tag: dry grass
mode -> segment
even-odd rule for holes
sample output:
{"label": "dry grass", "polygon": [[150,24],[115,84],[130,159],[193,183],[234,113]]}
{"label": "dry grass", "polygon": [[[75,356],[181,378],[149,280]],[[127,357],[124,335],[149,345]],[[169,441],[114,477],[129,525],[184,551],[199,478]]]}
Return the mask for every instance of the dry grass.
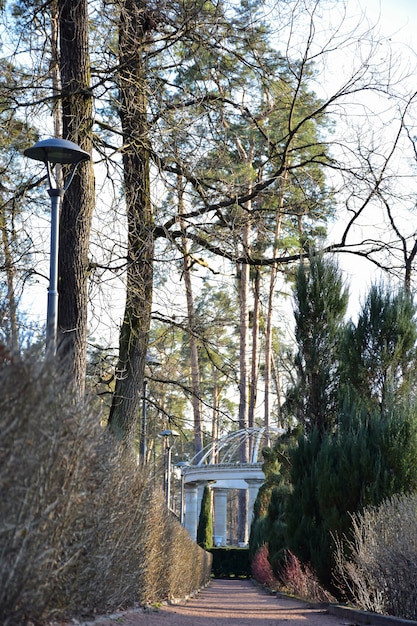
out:
{"label": "dry grass", "polygon": [[349,557],[345,557],[347,547],[338,542],[337,557],[337,574],[341,588],[349,599],[357,606],[363,609],[413,620],[417,620],[417,589],[415,583],[417,576],[417,494],[393,497],[384,502],[379,506],[366,509],[362,514],[353,516],[352,540],[347,543]]}
{"label": "dry grass", "polygon": [[100,428],[98,416],[86,405],[72,403],[54,370],[47,363],[20,362],[1,367],[0,374],[3,401],[0,416],[0,622],[6,626],[28,622],[41,623],[54,618],[89,616],[123,607],[155,602],[170,597],[187,595],[207,581],[210,571],[210,559],[166,511],[161,493],[155,489],[148,476],[138,467],[130,454],[114,443]]}

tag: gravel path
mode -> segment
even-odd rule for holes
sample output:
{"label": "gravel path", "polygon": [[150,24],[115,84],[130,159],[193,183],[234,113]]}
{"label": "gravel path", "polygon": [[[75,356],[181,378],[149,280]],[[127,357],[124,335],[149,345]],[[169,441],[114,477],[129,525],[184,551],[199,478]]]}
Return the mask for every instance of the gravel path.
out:
{"label": "gravel path", "polygon": [[278,599],[273,595],[267,593],[247,580],[212,580],[207,588],[203,590],[194,598],[176,605],[164,606],[158,610],[140,611],[130,611],[103,618],[99,618],[94,621],[94,626],[108,626],[115,624],[123,626],[281,626],[285,623],[289,626],[342,626],[347,624],[346,619],[326,614],[325,609],[309,608],[306,604],[290,599]]}

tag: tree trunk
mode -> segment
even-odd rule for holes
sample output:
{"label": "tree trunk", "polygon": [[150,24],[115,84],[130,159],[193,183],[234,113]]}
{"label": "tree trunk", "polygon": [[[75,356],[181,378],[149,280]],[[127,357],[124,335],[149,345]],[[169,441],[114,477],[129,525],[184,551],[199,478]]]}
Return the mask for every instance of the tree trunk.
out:
{"label": "tree trunk", "polygon": [[[265,352],[264,389],[264,427],[268,428],[270,424],[270,401],[271,379],[272,357],[273,311],[276,279],[278,271],[277,265],[273,264],[271,267],[269,287],[267,316],[266,325]],[[278,242],[281,233],[282,213],[284,198],[284,190],[285,184],[288,179],[288,174],[285,170],[280,191],[279,204],[275,226],[273,252],[273,259],[277,256],[279,247]],[[280,413],[280,400],[278,395],[278,410]],[[266,445],[269,445],[269,438]]]}
{"label": "tree trunk", "polygon": [[259,370],[259,339],[260,317],[260,270],[256,266],[254,269],[255,274],[253,283],[254,295],[254,300],[252,322],[252,350],[251,367],[249,412],[248,423],[249,427],[254,427],[255,423],[255,414],[257,395],[257,390]]}
{"label": "tree trunk", "polygon": [[[211,431],[212,441],[216,441],[219,436],[219,404],[220,392],[218,380],[218,371],[216,367],[212,365],[213,394],[212,407],[212,427]],[[218,459],[218,455],[217,450],[213,449],[211,458],[210,463],[217,463]]]}
{"label": "tree trunk", "polygon": [[[249,290],[250,266],[246,263],[241,263],[239,270],[239,293],[240,315],[240,363],[239,394],[240,398],[239,405],[239,429],[246,429],[248,426],[249,402],[249,369],[248,365],[249,345],[249,304],[248,306]],[[238,503],[238,542],[246,542],[247,536],[248,500],[248,495],[246,490],[239,490]],[[240,448],[240,463],[247,463],[249,459],[249,443],[246,438]],[[245,225],[243,235],[243,247],[245,252],[248,252],[250,227],[249,223]]]}
{"label": "tree trunk", "polygon": [[[59,286],[58,323],[60,330],[59,345],[59,355],[65,358],[65,367],[77,395],[83,395],[85,386],[87,315],[88,252],[91,223],[94,207],[94,177],[92,164],[88,162],[79,166],[75,177],[65,194],[62,205],[59,242]],[[88,30],[89,26],[86,0],[80,0],[75,3],[71,0],[59,0],[60,60],[62,95],[63,137],[76,143],[84,150],[91,153],[92,147],[92,98],[90,90],[90,70],[88,44]]]}
{"label": "tree trunk", "polygon": [[17,312],[17,304],[15,294],[15,267],[13,262],[11,246],[14,230],[12,223],[9,226],[7,216],[7,204],[0,197],[0,227],[2,240],[4,259],[4,266],[6,274],[7,284],[7,310],[6,314],[9,322],[8,327],[11,336],[6,337],[7,347],[13,354],[17,354],[19,350],[18,321]]}
{"label": "tree trunk", "polygon": [[120,115],[123,137],[124,186],[128,228],[127,277],[125,310],[119,341],[119,356],[116,374],[116,385],[109,417],[109,428],[118,438],[132,441],[140,414],[142,392],[151,317],[153,276],[154,238],[154,229],[150,195],[149,152],[146,110],[146,77],[144,57],[147,35],[146,3],[129,0],[120,0],[119,44],[119,73]]}
{"label": "tree trunk", "polygon": [[[188,325],[188,330],[190,345],[191,381],[194,430],[194,454],[199,455],[203,447],[202,422],[200,379],[200,373],[198,353],[198,347],[195,326],[195,311],[190,268],[191,262],[186,234],[186,226],[182,218],[180,223],[182,234],[183,274],[186,294]],[[177,178],[178,207],[180,216],[184,213],[182,182],[180,177]]]}

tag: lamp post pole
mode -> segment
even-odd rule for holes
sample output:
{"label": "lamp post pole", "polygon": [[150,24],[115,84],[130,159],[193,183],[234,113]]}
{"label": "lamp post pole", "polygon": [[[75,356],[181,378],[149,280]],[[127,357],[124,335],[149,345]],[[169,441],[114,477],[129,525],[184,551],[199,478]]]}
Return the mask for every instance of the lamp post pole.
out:
{"label": "lamp post pole", "polygon": [[[141,428],[140,446],[139,450],[140,454],[140,461],[144,466],[147,462],[147,398],[147,387],[148,381],[146,377],[146,371],[145,376],[143,381],[142,396],[142,405]],[[152,373],[152,367],[160,365],[158,361],[154,356],[150,354],[146,354],[145,365],[148,365]]]}
{"label": "lamp post pole", "polygon": [[[72,181],[79,163],[90,160],[90,155],[73,142],[67,140],[53,138],[37,142],[34,146],[24,150],[24,155],[31,159],[43,162],[46,166],[49,185],[48,193],[51,199],[51,229],[50,252],[50,269],[47,308],[46,343],[47,353],[53,356],[56,354],[57,344],[58,312],[58,256],[59,234],[59,203],[65,192]],[[51,169],[55,164],[67,165],[71,166],[69,175],[63,187],[53,185]]]}
{"label": "lamp post pole", "polygon": [[47,190],[51,200],[51,225],[50,248],[50,277],[48,290],[47,313],[46,344],[47,353],[56,354],[58,319],[58,253],[59,231],[59,205],[64,193],[63,189],[57,188],[51,188]]}
{"label": "lamp post pole", "polygon": [[143,385],[142,410],[141,430],[140,447],[140,460],[143,465],[146,465],[147,445],[146,439],[147,435],[147,380],[148,379],[144,378]]}
{"label": "lamp post pole", "polygon": [[181,474],[180,485],[180,524],[184,527],[184,519],[185,497],[185,479],[184,472],[185,468],[189,466],[188,462],[181,461],[176,464],[176,467],[180,469]]}
{"label": "lamp post pole", "polygon": [[166,459],[166,485],[165,489],[166,495],[166,502],[168,509],[170,508],[171,496],[171,462],[172,454],[170,442],[168,436],[167,440]]}
{"label": "lamp post pole", "polygon": [[180,435],[176,431],[167,429],[159,433],[164,438],[165,444],[164,467],[164,487],[166,503],[168,509],[170,509],[171,491],[171,461],[172,455],[170,437],[176,437]]}

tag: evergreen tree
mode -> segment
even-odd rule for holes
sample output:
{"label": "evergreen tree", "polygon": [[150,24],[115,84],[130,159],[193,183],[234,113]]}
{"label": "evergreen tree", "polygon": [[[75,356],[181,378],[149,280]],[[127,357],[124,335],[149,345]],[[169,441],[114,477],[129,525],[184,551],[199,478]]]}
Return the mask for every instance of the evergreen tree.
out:
{"label": "evergreen tree", "polygon": [[356,324],[350,322],[340,337],[340,372],[335,379],[341,381],[336,427],[322,432],[316,427],[301,438],[291,457],[291,479],[293,491],[288,500],[286,519],[288,526],[288,545],[303,561],[312,564],[324,584],[330,586],[333,563],[333,535],[348,536],[351,520],[350,515],[395,494],[414,490],[417,485],[417,465],[414,451],[417,444],[417,425],[413,375],[416,366],[415,349],[416,337],[415,308],[408,294],[401,289],[397,291],[372,286]]}
{"label": "evergreen tree", "polygon": [[202,499],[197,532],[197,544],[201,546],[203,549],[208,550],[212,548],[213,544],[213,533],[212,510],[212,500],[211,491],[209,487],[205,485]]}
{"label": "evergreen tree", "polygon": [[262,469],[265,475],[265,483],[260,487],[255,503],[249,543],[251,559],[255,554],[263,544],[268,544],[269,550],[269,558],[274,571],[278,571],[284,551],[287,546],[285,512],[287,499],[291,490],[290,477],[290,466],[289,451],[294,445],[299,430],[295,429],[280,436],[272,448],[266,447],[261,451],[264,458]]}
{"label": "evergreen tree", "polygon": [[320,436],[335,426],[337,420],[338,398],[338,371],[340,335],[344,326],[344,317],[347,308],[348,294],[344,287],[342,275],[335,262],[319,255],[311,258],[309,264],[300,264],[297,273],[294,291],[295,299],[295,317],[296,325],[295,334],[298,350],[295,360],[297,378],[294,386],[289,390],[285,409],[287,413],[292,413],[304,427],[307,433],[316,428]]}
{"label": "evergreen tree", "polygon": [[376,406],[383,410],[387,396],[394,393],[398,398],[407,397],[415,383],[416,365],[416,351],[417,329],[415,320],[416,306],[410,294],[402,288],[396,289],[382,285],[372,285],[356,324],[350,322],[347,326],[342,347],[343,352],[342,365],[342,383],[346,392],[353,389],[355,394],[368,407]]}
{"label": "evergreen tree", "polygon": [[334,592],[332,574],[334,567],[333,553],[334,547],[333,539],[336,535],[340,538],[348,537],[351,524],[351,514],[362,511],[365,506],[376,505],[386,498],[399,493],[408,493],[417,490],[417,460],[415,454],[417,435],[416,405],[414,400],[405,400],[401,404],[388,402],[382,416],[378,407],[371,412],[354,402],[346,403],[337,432],[328,432],[320,439],[317,429],[307,437],[302,437],[291,455],[291,480],[293,491],[289,496],[286,509],[287,545],[303,562],[311,564],[317,573],[321,582]]}

